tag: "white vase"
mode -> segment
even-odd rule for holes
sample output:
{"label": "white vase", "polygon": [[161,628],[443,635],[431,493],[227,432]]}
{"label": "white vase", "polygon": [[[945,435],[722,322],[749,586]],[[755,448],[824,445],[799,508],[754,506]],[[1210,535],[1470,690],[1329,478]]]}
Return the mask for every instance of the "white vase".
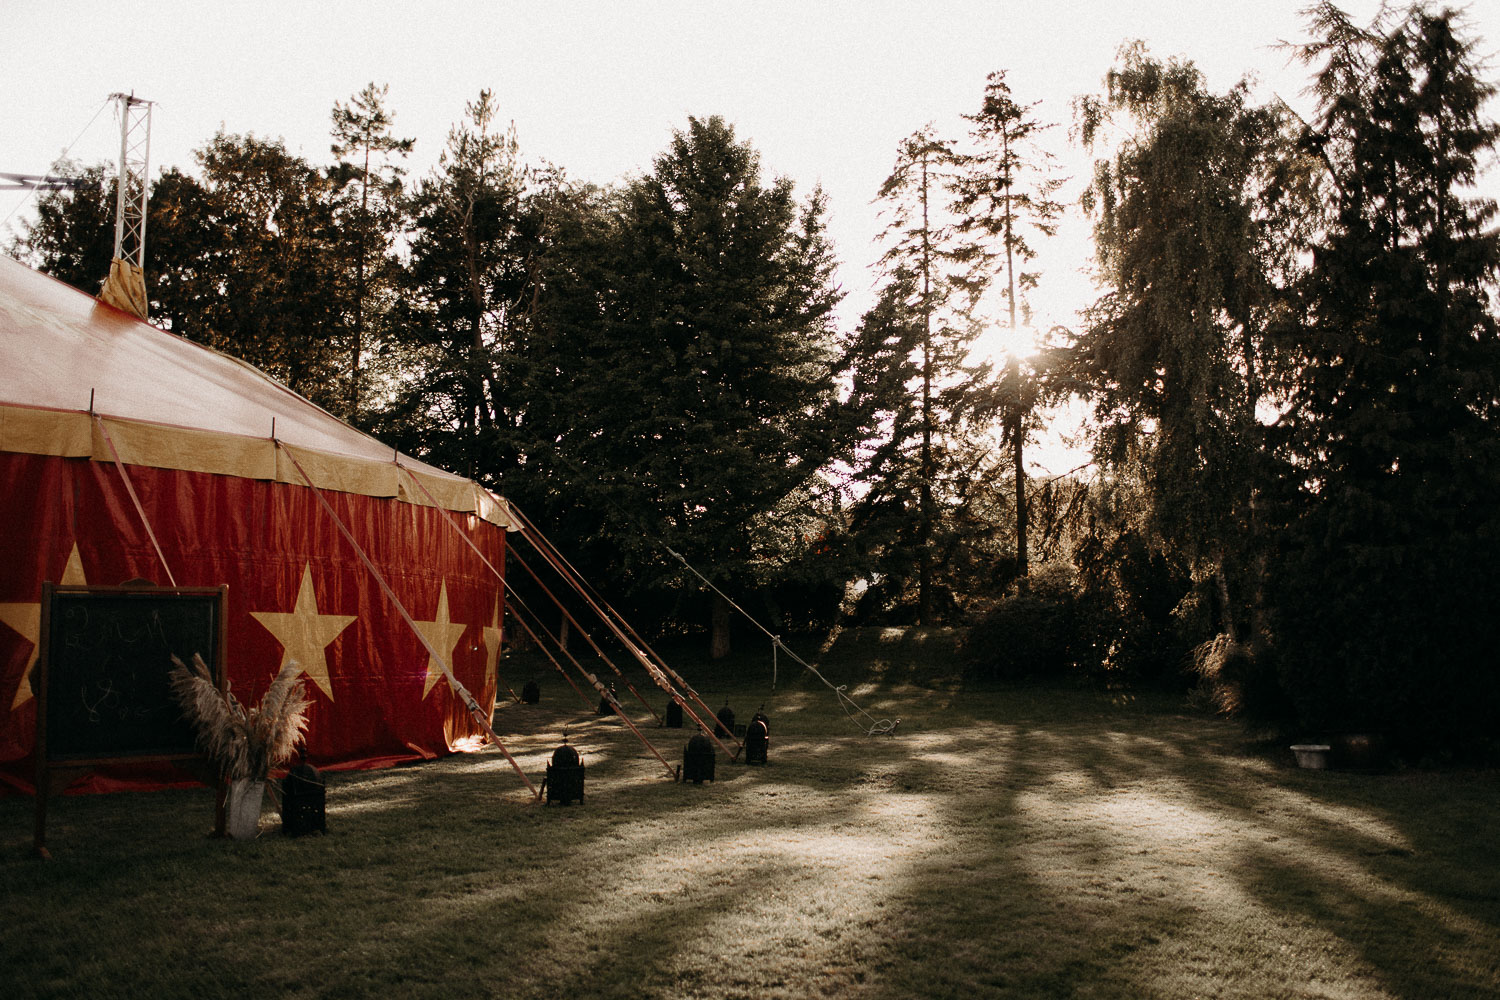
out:
{"label": "white vase", "polygon": [[231,782],[227,803],[227,833],[233,840],[255,840],[259,831],[259,820],[265,787],[265,780],[236,779]]}
{"label": "white vase", "polygon": [[1299,767],[1313,769],[1326,769],[1331,746],[1326,744],[1299,744],[1291,747],[1296,756]]}

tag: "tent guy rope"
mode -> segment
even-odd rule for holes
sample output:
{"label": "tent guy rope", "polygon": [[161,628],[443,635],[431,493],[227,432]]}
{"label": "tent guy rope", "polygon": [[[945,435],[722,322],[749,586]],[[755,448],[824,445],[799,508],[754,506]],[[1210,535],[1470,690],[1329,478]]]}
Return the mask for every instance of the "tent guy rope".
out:
{"label": "tent guy rope", "polygon": [[[739,748],[732,752],[715,734],[716,726],[707,724],[696,714],[686,698],[668,679],[668,674],[699,705],[710,719],[715,719],[714,714],[690,686],[642,641],[632,642],[626,634],[637,635],[620,614],[609,607],[614,616],[607,615],[598,605],[602,603],[607,608],[607,602],[590,600],[588,591],[593,590],[579,575],[565,573],[558,563],[571,566],[557,553],[555,558],[547,553],[549,549],[556,554],[555,547],[540,534],[519,509],[507,501],[506,505],[516,528],[532,545],[586,601],[627,650],[644,666],[651,677],[694,722],[711,739],[733,759],[738,756]],[[437,509],[442,510],[457,533],[476,553],[512,596],[516,596],[513,587],[498,570],[458,526],[449,513],[440,506],[422,481],[397,461],[397,465]],[[614,667],[589,635],[566,610],[552,593],[543,586],[548,596],[568,618],[570,622],[590,643],[598,654]],[[582,670],[581,666],[550,632],[543,628],[550,639]],[[655,663],[646,657],[648,653],[655,658]],[[536,637],[528,627],[527,632]],[[517,556],[517,561],[525,565]]]}
{"label": "tent guy rope", "polygon": [[122,479],[131,500],[162,565],[171,586],[177,587],[175,578],[168,564],[159,542],[113,440],[109,434],[101,415],[93,411],[93,401],[91,393],[90,413],[98,430],[109,448],[114,464]]}
{"label": "tent guy rope", "polygon": [[[637,737],[667,769],[674,777],[676,772],[655,747],[625,714],[617,699],[611,697],[596,676],[585,670],[550,632],[540,625],[540,617],[532,613],[541,629],[575,666],[607,702],[615,713],[621,718]],[[395,463],[399,471],[405,472],[408,477],[428,499],[441,514],[454,531],[475,553],[501,584],[507,593],[519,604],[520,600],[513,587],[505,577],[473,542],[452,517],[451,513],[441,506],[418,478],[398,462]],[[536,634],[524,620],[519,618],[523,627],[574,688],[578,692],[578,687],[572,684],[572,680],[541,643]],[[579,628],[587,638],[587,632]],[[603,657],[602,651],[599,656]],[[583,697],[582,692],[578,693]]]}
{"label": "tent guy rope", "polygon": [[537,629],[568,658],[578,672],[588,681],[600,698],[627,726],[638,739],[666,768],[669,775],[675,777],[675,770],[654,745],[625,713],[617,698],[610,693],[596,675],[588,671],[542,623],[540,617],[526,605],[502,576],[502,581],[511,597],[511,606],[532,616],[536,623],[536,629],[532,628],[518,612],[517,619],[527,633],[584,701],[586,706],[590,705],[589,700],[572,680],[537,634]]}
{"label": "tent guy rope", "polygon": [[703,701],[696,690],[667,663],[635,630],[629,623],[582,575],[515,504],[509,504],[510,510],[523,535],[554,567],[561,576],[584,597],[591,607],[661,685],[670,689],[670,684],[657,675],[656,670],[670,679],[710,717],[714,716],[712,709]]}
{"label": "tent guy rope", "polygon": [[[585,601],[616,638],[647,671],[652,678],[713,742],[733,759],[737,758],[744,745],[736,742],[736,749],[732,751],[717,736],[718,725],[715,714],[702,700],[700,696],[647,645],[638,636],[621,615],[600,598],[596,599],[589,593],[594,590],[571,566],[519,509],[510,504],[511,512],[521,533],[554,569]],[[693,709],[689,699],[695,702],[715,724],[709,726]],[[686,692],[686,697],[674,687],[668,675]]]}
{"label": "tent guy rope", "polygon": [[304,482],[313,493],[340,533],[350,545],[388,599],[440,668],[454,693],[463,702],[475,721],[502,753],[524,783],[537,799],[541,800],[541,792],[530,780],[493,730],[489,719],[472,694],[458,681],[449,664],[417,626],[414,618],[398,598],[393,589],[376,567],[323,494],[315,485],[289,446],[278,440],[273,444],[286,455]]}
{"label": "tent guy rope", "polygon": [[[864,730],[867,736],[893,734],[902,720],[877,719],[860,707],[848,694],[847,685],[835,685],[813,666],[799,656],[782,642],[781,638],[773,633],[693,566],[679,553],[660,539],[651,534],[636,516],[625,510],[605,492],[603,499],[627,521],[633,523],[642,534],[654,541],[674,557],[707,587],[722,598],[735,610],[773,641],[773,692],[775,688],[778,652],[783,651],[806,670],[814,675],[837,696],[841,707],[850,721]],[[511,510],[516,514],[524,532],[528,527],[534,532],[522,513],[511,504]],[[581,475],[584,471],[566,455],[558,454],[559,458]],[[711,717],[713,712],[703,705]],[[856,715],[862,716],[865,721],[861,721]],[[709,728],[707,732],[712,735],[713,729]]]}
{"label": "tent guy rope", "polygon": [[589,633],[546,585],[538,574],[518,553],[511,552],[508,559],[522,567],[552,603],[560,609],[566,620],[579,633],[595,652],[596,656],[616,674],[629,691],[652,715],[659,725],[663,723],[661,717],[654,708],[639,692],[620,669],[609,657]]}
{"label": "tent guy rope", "polygon": [[[848,685],[834,685],[814,666],[801,658],[783,642],[780,636],[773,633],[741,607],[671,547],[661,543],[667,552],[679,560],[686,569],[700,579],[704,584],[765,634],[773,643],[773,691],[776,653],[782,651],[833,691],[851,722],[865,730],[865,735],[869,736],[893,734],[902,720],[877,719],[858,705],[847,692]],[[856,715],[864,717],[862,722]]]}

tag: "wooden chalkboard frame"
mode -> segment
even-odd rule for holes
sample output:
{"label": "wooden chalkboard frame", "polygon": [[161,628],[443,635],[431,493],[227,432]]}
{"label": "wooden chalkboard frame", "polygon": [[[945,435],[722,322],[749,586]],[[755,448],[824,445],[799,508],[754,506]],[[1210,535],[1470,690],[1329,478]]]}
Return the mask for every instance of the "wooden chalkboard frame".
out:
{"label": "wooden chalkboard frame", "polygon": [[[35,851],[43,858],[50,857],[45,845],[47,800],[52,791],[77,772],[126,761],[201,762],[201,755],[194,750],[165,751],[158,747],[127,747],[95,753],[58,752],[66,743],[49,734],[49,687],[53,677],[53,622],[58,598],[87,601],[94,596],[106,601],[139,600],[144,608],[178,601],[206,602],[211,609],[212,650],[203,659],[222,690],[227,680],[227,584],[214,587],[157,587],[146,583],[108,587],[74,586],[43,582],[40,613],[39,655],[35,670],[36,730],[35,751],[36,773],[36,802]],[[224,833],[224,783],[209,775],[203,767],[188,767],[192,775],[217,789],[216,832]],[[185,658],[203,650],[187,650],[180,654]],[[164,673],[171,669],[169,661],[161,666]]]}

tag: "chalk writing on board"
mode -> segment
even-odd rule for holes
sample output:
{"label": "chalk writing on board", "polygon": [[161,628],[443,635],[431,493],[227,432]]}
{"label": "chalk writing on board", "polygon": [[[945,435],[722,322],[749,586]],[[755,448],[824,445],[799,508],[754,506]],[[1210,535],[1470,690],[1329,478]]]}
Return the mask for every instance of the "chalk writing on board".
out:
{"label": "chalk writing on board", "polygon": [[102,588],[86,591],[58,591],[52,595],[47,676],[47,752],[50,759],[192,754],[194,737],[172,695],[169,677],[173,654],[186,661],[196,652],[208,663],[216,662],[221,598],[220,591],[121,591]]}

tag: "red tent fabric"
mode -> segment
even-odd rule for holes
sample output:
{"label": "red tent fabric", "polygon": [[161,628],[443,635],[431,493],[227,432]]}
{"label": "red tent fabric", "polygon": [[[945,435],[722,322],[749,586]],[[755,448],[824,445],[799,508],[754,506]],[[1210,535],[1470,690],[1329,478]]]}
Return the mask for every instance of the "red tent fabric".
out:
{"label": "red tent fabric", "polygon": [[[248,704],[258,700],[285,659],[296,659],[308,678],[310,756],[320,767],[364,767],[443,754],[481,735],[467,708],[453,693],[428,648],[446,654],[454,675],[487,713],[494,705],[503,603],[502,584],[475,551],[503,570],[508,513],[504,501],[471,482],[397,453],[242,362],[164,332],[15,262],[0,257],[0,757],[0,790],[32,791],[36,714],[31,679],[38,655],[41,583],[112,585],[139,578],[182,586],[228,586],[228,674],[235,695]],[[162,782],[167,771],[139,764],[101,771],[78,781],[82,791]],[[386,579],[422,634],[414,632],[377,582],[370,566]]]}

